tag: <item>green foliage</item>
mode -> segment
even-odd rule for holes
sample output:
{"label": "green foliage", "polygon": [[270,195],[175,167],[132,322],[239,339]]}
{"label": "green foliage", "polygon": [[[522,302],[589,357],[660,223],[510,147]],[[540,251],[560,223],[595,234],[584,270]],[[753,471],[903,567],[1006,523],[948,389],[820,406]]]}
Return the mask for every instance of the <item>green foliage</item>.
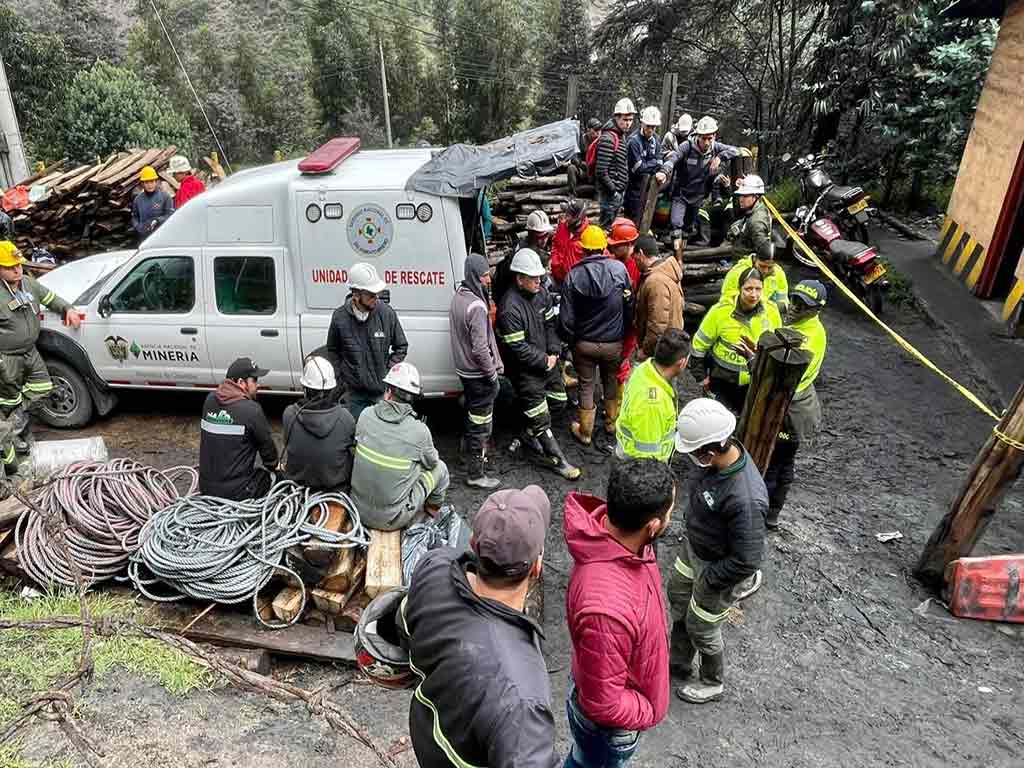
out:
{"label": "green foliage", "polygon": [[190,150],[191,140],[190,129],[184,117],[175,111],[168,100],[152,85],[142,80],[135,72],[100,61],[76,75],[66,91],[61,117],[64,152],[74,159],[88,161],[130,147],[154,147],[174,144],[186,151]]}
{"label": "green foliage", "polygon": [[800,196],[801,192],[798,180],[792,177],[785,177],[775,182],[768,191],[767,197],[778,210],[782,212],[790,212],[795,210],[800,203]]}
{"label": "green foliage", "polygon": [[[560,0],[555,40],[545,59],[545,76],[568,80],[569,75],[584,75],[590,69],[591,39],[588,5],[584,0]],[[566,94],[564,90],[553,87],[544,87],[535,114],[535,121],[542,124],[563,118]]]}

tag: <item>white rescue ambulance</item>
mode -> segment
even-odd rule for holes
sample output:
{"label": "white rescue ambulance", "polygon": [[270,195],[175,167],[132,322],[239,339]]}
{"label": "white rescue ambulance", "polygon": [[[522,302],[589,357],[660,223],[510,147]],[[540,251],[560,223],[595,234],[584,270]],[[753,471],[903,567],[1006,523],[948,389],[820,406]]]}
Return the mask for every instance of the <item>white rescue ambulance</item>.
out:
{"label": "white rescue ambulance", "polygon": [[333,140],[303,161],[281,163],[237,173],[181,208],[135,252],[117,252],[90,257],[55,269],[40,281],[74,304],[85,315],[79,330],[66,329],[55,315],[47,314],[39,345],[56,384],[56,393],[42,416],[54,426],[80,426],[114,408],[113,388],[210,389],[222,381],[228,365],[239,356],[249,356],[270,372],[261,382],[263,392],[297,394],[304,357],[325,343],[332,312],[346,300],[348,269],[359,260],[374,264],[387,284],[390,303],[399,316],[409,342],[408,360],[420,368],[425,396],[457,394],[460,389],[451,358],[447,311],[468,251],[464,219],[476,221],[474,200],[406,192],[404,185],[409,176],[431,158],[431,150],[358,151],[358,140]]}

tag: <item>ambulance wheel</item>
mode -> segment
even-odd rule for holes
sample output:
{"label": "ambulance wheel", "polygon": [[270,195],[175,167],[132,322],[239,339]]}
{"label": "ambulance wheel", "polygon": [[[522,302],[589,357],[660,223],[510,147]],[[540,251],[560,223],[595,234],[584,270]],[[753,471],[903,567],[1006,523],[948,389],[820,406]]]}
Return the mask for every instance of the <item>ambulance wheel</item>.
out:
{"label": "ambulance wheel", "polygon": [[54,388],[50,397],[41,407],[38,414],[41,421],[49,426],[66,429],[83,427],[89,423],[92,418],[94,409],[91,394],[85,381],[75,368],[62,360],[49,359],[47,366]]}

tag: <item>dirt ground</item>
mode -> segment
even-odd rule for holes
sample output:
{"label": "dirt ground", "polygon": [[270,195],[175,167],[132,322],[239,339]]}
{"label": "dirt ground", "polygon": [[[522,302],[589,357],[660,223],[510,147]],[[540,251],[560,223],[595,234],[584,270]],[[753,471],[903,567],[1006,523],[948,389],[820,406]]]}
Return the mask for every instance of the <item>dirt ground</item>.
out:
{"label": "dirt ground", "polygon": [[[907,357],[851,305],[839,298],[823,316],[830,335],[829,352],[818,384],[827,422],[816,446],[799,455],[798,478],[778,534],[770,535],[766,548],[765,585],[727,629],[727,697],[702,709],[674,699],[667,719],[642,738],[635,766],[776,766],[784,768],[858,766],[1023,765],[1024,759],[1022,632],[1015,626],[952,619],[910,575],[915,559],[991,428],[991,423],[943,382]],[[176,698],[154,684],[124,673],[101,680],[82,699],[83,728],[105,748],[104,766],[314,766],[340,762],[351,768],[376,765],[373,755],[299,708],[223,688]],[[112,452],[162,466],[197,461],[199,397],[177,394],[128,396],[112,417],[81,434],[103,434]],[[570,484],[526,466],[507,452],[513,433],[506,427],[497,434],[496,469],[508,485],[543,484],[556,510],[546,553],[546,652],[562,754],[568,748],[564,706],[570,651],[564,620],[564,592],[571,565],[561,533],[561,503]],[[280,662],[273,673],[310,687],[323,686],[384,746],[404,749],[409,692],[386,692],[368,686],[343,667]],[[990,391],[916,310],[892,309],[886,319],[944,369],[990,400]],[[1017,487],[1003,504],[978,550],[983,553],[1024,552],[1023,493]],[[443,457],[456,467],[459,413],[452,405],[430,404],[425,410]],[[37,724],[27,732],[23,755],[34,761],[75,756],[53,724]],[[602,495],[610,463],[601,454],[568,448],[585,470],[579,488]],[[450,497],[460,510],[473,510],[485,494],[466,490],[458,467]],[[659,549],[664,573],[669,572],[677,539],[670,535]],[[903,539],[879,544],[874,534],[899,530]],[[266,408],[278,421],[285,402],[270,399]],[[401,765],[416,765],[410,749],[397,757]],[[686,461],[674,465],[683,477]]]}

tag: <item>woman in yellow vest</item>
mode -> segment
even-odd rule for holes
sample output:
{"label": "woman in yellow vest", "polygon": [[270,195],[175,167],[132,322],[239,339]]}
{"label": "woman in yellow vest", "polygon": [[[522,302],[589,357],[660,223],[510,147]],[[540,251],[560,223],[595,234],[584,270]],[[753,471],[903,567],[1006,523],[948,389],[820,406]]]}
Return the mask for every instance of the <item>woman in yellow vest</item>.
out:
{"label": "woman in yellow vest", "polygon": [[709,395],[722,402],[737,415],[742,411],[750,379],[748,364],[756,349],[757,341],[764,332],[778,328],[783,324],[775,302],[762,302],[764,278],[757,268],[750,268],[740,275],[738,281],[739,291],[734,302],[721,302],[712,307],[705,316],[693,340],[690,362],[691,373]]}

